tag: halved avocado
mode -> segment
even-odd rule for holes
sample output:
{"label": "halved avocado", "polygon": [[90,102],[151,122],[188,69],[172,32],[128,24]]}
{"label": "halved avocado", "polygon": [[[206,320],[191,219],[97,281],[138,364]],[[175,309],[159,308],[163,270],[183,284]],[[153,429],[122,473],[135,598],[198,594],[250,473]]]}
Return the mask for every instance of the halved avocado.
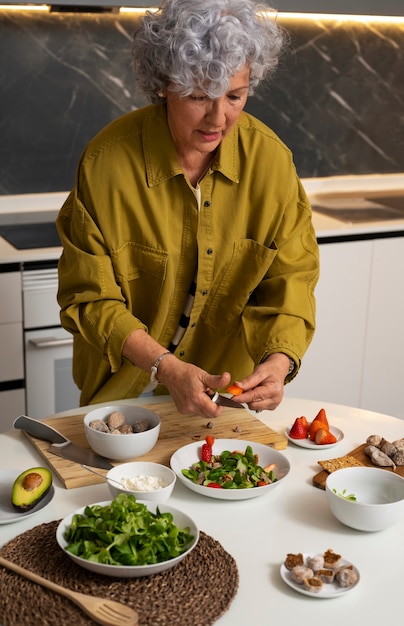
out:
{"label": "halved avocado", "polygon": [[27,470],[20,474],[16,479],[13,485],[11,498],[14,508],[22,512],[28,511],[37,505],[47,494],[52,484],[52,474],[49,469],[42,467],[36,467]]}

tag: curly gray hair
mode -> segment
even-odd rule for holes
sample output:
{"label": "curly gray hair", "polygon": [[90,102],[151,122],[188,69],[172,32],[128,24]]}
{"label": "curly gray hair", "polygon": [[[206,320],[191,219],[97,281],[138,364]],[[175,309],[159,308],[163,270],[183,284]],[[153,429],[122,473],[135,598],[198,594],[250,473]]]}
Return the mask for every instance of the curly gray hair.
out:
{"label": "curly gray hair", "polygon": [[197,90],[215,99],[228,91],[231,77],[247,63],[250,69],[249,95],[253,93],[255,87],[275,70],[284,41],[283,31],[276,23],[270,9],[251,0],[163,0],[157,12],[147,11],[134,35],[132,54],[132,62],[139,87],[151,102],[160,102],[163,98],[162,93],[168,86],[184,97]]}

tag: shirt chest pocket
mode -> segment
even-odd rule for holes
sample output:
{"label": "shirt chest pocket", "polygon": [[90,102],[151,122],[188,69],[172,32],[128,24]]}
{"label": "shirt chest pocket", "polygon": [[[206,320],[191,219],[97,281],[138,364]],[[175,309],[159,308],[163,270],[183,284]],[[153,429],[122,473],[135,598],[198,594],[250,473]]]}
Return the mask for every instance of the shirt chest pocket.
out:
{"label": "shirt chest pocket", "polygon": [[232,256],[221,276],[216,278],[206,305],[204,320],[206,324],[227,334],[232,334],[239,328],[241,319],[244,309],[250,300],[254,292],[268,272],[277,253],[277,249],[275,244],[268,248],[252,240],[243,240],[235,242]]}
{"label": "shirt chest pocket", "polygon": [[151,326],[157,312],[166,275],[168,256],[167,252],[132,242],[129,242],[111,253],[116,279],[120,286],[128,308],[135,316],[148,326]]}

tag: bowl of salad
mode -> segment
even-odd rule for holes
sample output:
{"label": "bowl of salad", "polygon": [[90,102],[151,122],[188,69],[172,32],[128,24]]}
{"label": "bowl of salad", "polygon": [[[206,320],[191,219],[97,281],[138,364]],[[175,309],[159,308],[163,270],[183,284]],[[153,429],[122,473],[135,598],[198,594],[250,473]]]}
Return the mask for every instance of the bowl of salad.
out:
{"label": "bowl of salad", "polygon": [[[182,447],[173,454],[170,460],[170,464],[179,481],[191,490],[201,495],[217,499],[232,500],[240,500],[263,496],[272,492],[283,483],[290,470],[290,464],[287,458],[280,452],[266,445],[239,439],[214,439],[207,436],[207,442],[195,442]],[[209,459],[209,443],[212,451]]]}
{"label": "bowl of salad", "polygon": [[114,499],[85,506],[70,514],[59,523],[56,533],[56,539],[60,548],[76,563],[82,567],[95,573],[114,577],[133,578],[153,575],[174,567],[192,551],[199,539],[199,529],[193,520],[185,513],[164,503],[143,502],[136,500],[135,495],[122,493]]}

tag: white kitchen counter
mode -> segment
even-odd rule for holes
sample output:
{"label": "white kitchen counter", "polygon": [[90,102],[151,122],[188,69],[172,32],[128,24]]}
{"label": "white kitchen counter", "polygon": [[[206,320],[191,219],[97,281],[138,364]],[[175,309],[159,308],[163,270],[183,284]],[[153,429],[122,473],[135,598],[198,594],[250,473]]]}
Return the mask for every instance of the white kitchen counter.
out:
{"label": "white kitchen counter", "polygon": [[[392,623],[392,610],[401,600],[404,520],[384,531],[373,533],[360,532],[342,525],[330,514],[324,491],[313,486],[312,477],[320,471],[319,460],[345,455],[364,442],[370,434],[379,434],[390,440],[403,437],[403,421],[388,416],[333,404],[288,398],[274,411],[264,411],[258,415],[262,421],[278,432],[291,425],[296,417],[304,414],[311,421],[322,406],[326,409],[330,423],[344,432],[345,437],[335,448],[312,450],[290,444],[283,452],[290,462],[291,470],[282,487],[267,496],[250,500],[230,502],[199,496],[177,481],[170,504],[189,514],[204,532],[216,539],[236,559],[240,577],[239,590],[229,609],[217,622],[217,626],[267,626],[272,623],[297,624],[304,626],[319,624],[330,626],[365,623],[370,626]],[[361,578],[359,585],[352,590],[334,599],[323,599],[304,596],[289,588],[280,578],[280,566],[288,552],[320,553],[331,548],[358,566]],[[0,546],[32,527],[62,518],[84,505],[110,499],[108,487],[104,484],[66,490],[55,476],[55,496],[51,503],[33,516],[1,527]],[[0,470],[14,468],[20,471],[45,462],[21,431],[13,430],[0,435],[1,457]],[[146,404],[145,398],[122,402]],[[165,400],[161,397],[150,399],[150,404]],[[77,409],[61,415],[77,413]]]}
{"label": "white kitchen counter", "polygon": [[[344,176],[304,179],[302,181],[311,202],[320,202],[324,195],[335,194],[347,194],[388,193],[393,191],[404,192],[404,173],[401,174],[354,176]],[[67,196],[69,192],[58,192],[60,193],[26,194],[7,196],[0,196],[0,224],[10,223],[46,221],[51,221],[55,219],[59,210]],[[397,232],[404,230],[404,211],[402,220],[387,220],[356,223],[349,223],[313,211],[313,222],[318,238]],[[62,248],[48,248],[24,250],[17,250],[0,236],[0,264],[15,263],[42,260],[58,260]]]}

